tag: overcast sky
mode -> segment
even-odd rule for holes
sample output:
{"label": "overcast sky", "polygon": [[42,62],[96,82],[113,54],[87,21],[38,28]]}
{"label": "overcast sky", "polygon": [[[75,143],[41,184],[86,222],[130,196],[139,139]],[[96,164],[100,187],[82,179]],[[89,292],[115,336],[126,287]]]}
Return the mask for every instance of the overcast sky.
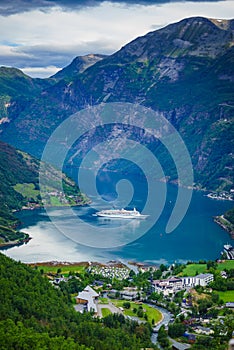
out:
{"label": "overcast sky", "polygon": [[199,16],[228,19],[234,18],[234,0],[213,1],[200,1],[134,0],[105,1],[99,0],[14,0],[0,0],[0,66],[11,66],[19,68],[32,77],[48,77],[71,62],[74,57],[91,53],[110,54],[118,50],[124,45],[137,37],[187,17]]}

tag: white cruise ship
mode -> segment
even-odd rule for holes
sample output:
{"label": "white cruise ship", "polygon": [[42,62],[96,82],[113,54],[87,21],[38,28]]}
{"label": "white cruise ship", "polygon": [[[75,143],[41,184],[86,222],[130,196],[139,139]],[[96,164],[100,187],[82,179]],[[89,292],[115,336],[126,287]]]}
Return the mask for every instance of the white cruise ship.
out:
{"label": "white cruise ship", "polygon": [[147,215],[143,215],[138,211],[134,208],[134,210],[117,209],[105,210],[100,211],[95,214],[95,216],[110,218],[114,218],[129,219],[144,219],[149,216]]}

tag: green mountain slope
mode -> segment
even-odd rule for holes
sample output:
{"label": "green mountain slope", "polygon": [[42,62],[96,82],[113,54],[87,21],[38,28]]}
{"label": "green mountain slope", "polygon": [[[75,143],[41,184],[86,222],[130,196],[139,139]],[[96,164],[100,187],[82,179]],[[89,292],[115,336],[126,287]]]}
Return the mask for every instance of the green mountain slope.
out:
{"label": "green mountain slope", "polygon": [[0,67],[0,124],[9,122],[8,115],[8,110],[12,110],[11,116],[14,116],[23,111],[30,102],[34,96],[38,94],[43,89],[51,85],[54,81],[47,79],[34,79],[28,76],[18,69],[9,67]]}
{"label": "green mountain slope", "polygon": [[[114,54],[101,60],[70,79],[72,75],[69,67],[68,82],[65,77],[56,84],[43,90],[15,119],[9,110],[10,123],[2,125],[1,138],[17,147],[40,157],[47,139],[55,128],[71,114],[91,104],[97,104],[103,102],[125,102],[138,103],[151,108],[166,117],[181,134],[189,150],[194,167],[195,183],[198,187],[215,190],[229,190],[233,185],[233,158],[232,154],[234,146],[233,114],[234,108],[233,88],[234,72],[233,20],[216,20],[197,17],[186,19],[136,39]],[[160,160],[164,158],[166,167],[169,160],[160,146],[155,146],[155,152]],[[176,176],[174,167],[168,167],[167,174],[173,181]]]}
{"label": "green mountain slope", "polygon": [[30,94],[34,94],[44,88],[48,86],[48,80],[40,79],[34,79],[28,76],[18,69],[14,68],[6,67],[0,67],[0,92],[1,96],[4,93],[8,95],[14,97],[19,96],[27,96]]}
{"label": "green mountain slope", "polygon": [[53,287],[47,278],[41,276],[40,272],[0,254],[0,278],[1,282],[0,295],[0,349],[45,349],[110,350],[136,350],[152,346],[150,339],[150,326],[129,321],[122,315],[111,315],[103,320],[92,318],[89,313],[81,314],[75,311],[71,302],[69,295],[63,294],[60,290]]}
{"label": "green mountain slope", "polygon": [[230,234],[233,239],[234,239],[234,208],[233,208],[229,210],[222,215],[220,216],[216,216],[214,220],[215,220],[216,224],[217,223]]}
{"label": "green mountain slope", "polygon": [[[15,150],[13,147],[0,141],[0,221],[0,244],[4,245],[23,241],[28,236],[14,230],[18,222],[11,212],[14,210],[18,210],[24,207],[29,209],[42,206],[42,201],[40,195],[39,181],[38,176],[39,176],[40,162],[31,156],[23,152]],[[79,190],[75,183],[64,175],[63,176],[63,181],[65,196],[57,195],[59,179],[60,174],[56,169],[49,165],[46,168],[46,172],[48,188],[48,193],[54,194],[49,196],[45,204],[50,205],[74,205],[87,203],[87,199]]]}

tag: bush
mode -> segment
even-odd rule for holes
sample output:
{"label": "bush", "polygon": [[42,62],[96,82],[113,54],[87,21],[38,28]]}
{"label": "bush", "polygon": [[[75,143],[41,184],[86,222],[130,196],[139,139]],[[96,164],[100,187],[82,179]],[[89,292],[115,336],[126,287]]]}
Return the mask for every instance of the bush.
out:
{"label": "bush", "polygon": [[185,325],[181,323],[175,323],[170,325],[169,324],[168,332],[169,336],[173,338],[175,338],[179,337],[183,335],[186,329]]}
{"label": "bush", "polygon": [[131,305],[130,302],[125,302],[124,301],[123,306],[125,309],[130,309]]}
{"label": "bush", "polygon": [[140,318],[142,318],[144,314],[142,309],[139,308],[137,312],[137,316]]}

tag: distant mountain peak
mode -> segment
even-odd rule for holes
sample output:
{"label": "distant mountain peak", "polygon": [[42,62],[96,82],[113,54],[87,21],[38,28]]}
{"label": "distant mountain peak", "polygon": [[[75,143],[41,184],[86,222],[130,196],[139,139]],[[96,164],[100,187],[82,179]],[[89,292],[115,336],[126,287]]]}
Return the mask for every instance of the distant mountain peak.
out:
{"label": "distant mountain peak", "polygon": [[83,72],[88,68],[93,65],[107,56],[99,54],[95,54],[91,53],[83,56],[79,56],[75,57],[71,63],[67,66],[58,72],[54,75],[50,77],[54,79],[59,80],[66,78],[71,78]]}
{"label": "distant mountain peak", "polygon": [[137,38],[125,46],[118,52],[113,55],[119,59],[122,58],[125,60],[131,57],[137,61],[150,61],[158,57],[169,57],[173,58],[186,56],[190,56],[209,57],[213,58],[221,54],[224,48],[233,46],[233,38],[234,20],[210,19],[202,17],[191,17],[169,25],[163,28],[150,32],[144,36]]}
{"label": "distant mountain peak", "polygon": [[1,66],[0,69],[0,73],[1,77],[5,76],[10,77],[18,76],[19,77],[24,77],[29,79],[31,78],[20,70],[20,69],[12,67],[5,66]]}

